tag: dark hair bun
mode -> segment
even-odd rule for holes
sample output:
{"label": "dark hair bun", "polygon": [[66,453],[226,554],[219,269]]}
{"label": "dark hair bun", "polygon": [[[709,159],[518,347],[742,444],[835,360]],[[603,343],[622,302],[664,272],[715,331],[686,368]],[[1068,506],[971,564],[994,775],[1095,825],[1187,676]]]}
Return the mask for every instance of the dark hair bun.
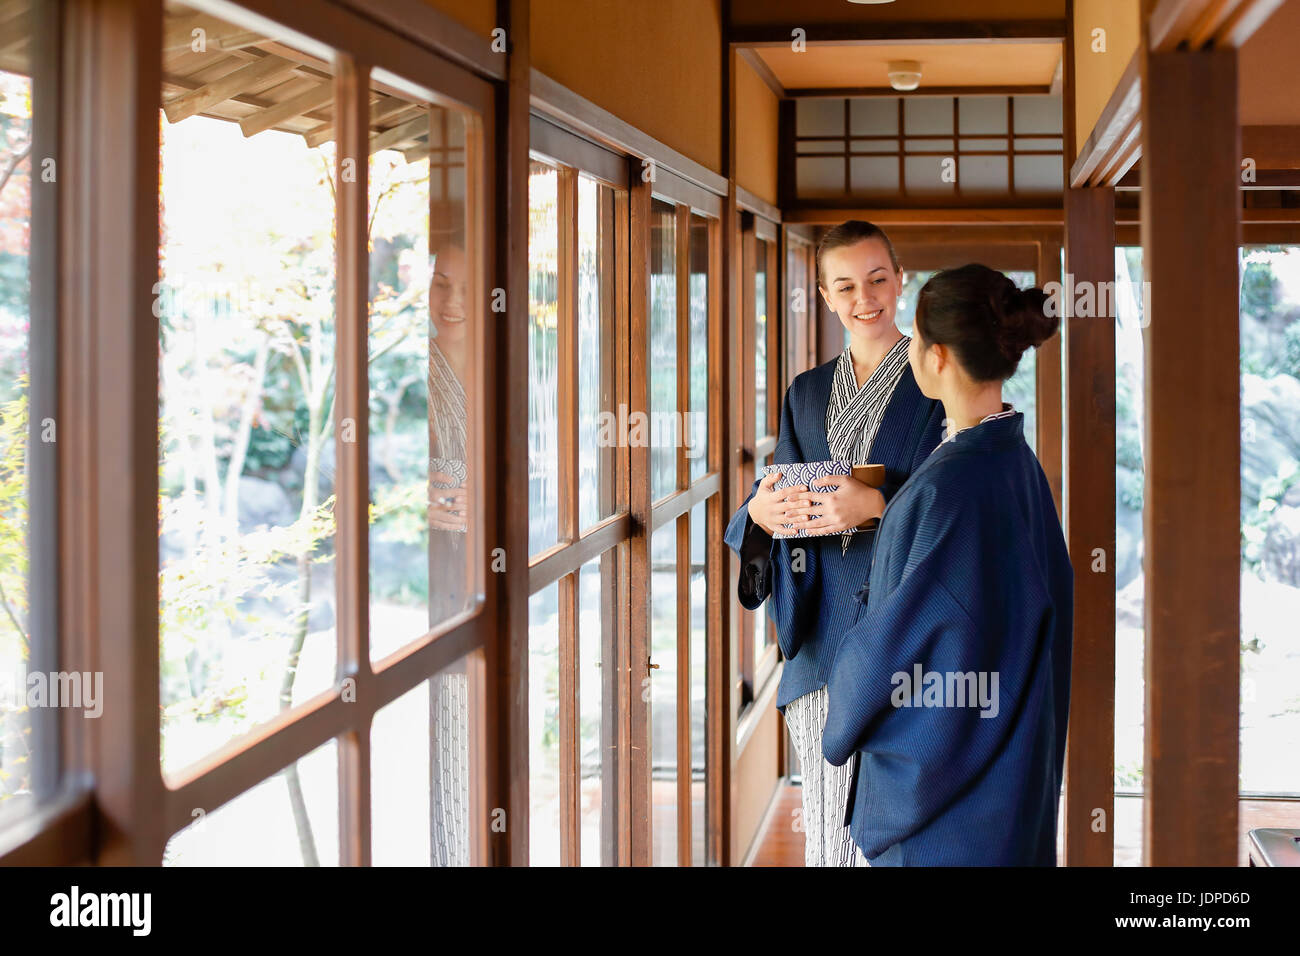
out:
{"label": "dark hair bun", "polygon": [[1049,296],[1041,289],[1036,287],[1023,290],[1016,289],[1008,278],[1007,288],[996,307],[998,332],[997,340],[1000,351],[1011,361],[1017,363],[1027,349],[1038,346],[1055,332],[1059,324],[1058,317],[1049,315],[1046,306]]}
{"label": "dark hair bun", "polygon": [[914,331],[927,344],[936,343],[951,347],[962,366],[977,381],[1004,381],[1014,374],[1023,354],[1028,348],[1038,346],[1056,331],[1060,320],[1047,312],[1048,295],[1040,288],[1018,289],[1006,275],[979,263],[939,272],[926,283],[918,297]]}

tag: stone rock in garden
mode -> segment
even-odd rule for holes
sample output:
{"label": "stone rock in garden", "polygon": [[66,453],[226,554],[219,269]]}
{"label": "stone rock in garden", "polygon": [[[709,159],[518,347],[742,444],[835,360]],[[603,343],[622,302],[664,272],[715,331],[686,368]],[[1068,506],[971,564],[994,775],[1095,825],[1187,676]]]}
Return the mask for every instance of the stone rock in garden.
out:
{"label": "stone rock in garden", "polygon": [[292,524],[298,516],[285,490],[276,482],[245,475],[239,479],[239,528],[241,533],[261,527],[283,527]]}

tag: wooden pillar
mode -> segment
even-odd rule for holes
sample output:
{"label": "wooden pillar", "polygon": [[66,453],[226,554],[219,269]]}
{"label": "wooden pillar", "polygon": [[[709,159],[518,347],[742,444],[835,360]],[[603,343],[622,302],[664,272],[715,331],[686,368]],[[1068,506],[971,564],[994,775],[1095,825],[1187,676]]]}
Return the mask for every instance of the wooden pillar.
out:
{"label": "wooden pillar", "polygon": [[[652,829],[652,800],[651,707],[648,698],[651,644],[651,537],[652,495],[649,450],[645,443],[629,443],[630,511],[635,525],[629,544],[627,686],[630,736],[629,837],[630,866],[650,866],[653,862]],[[651,184],[641,182],[641,162],[629,159],[629,281],[630,299],[629,414],[650,413],[649,359],[651,250],[653,221]]]}
{"label": "wooden pillar", "polygon": [[1141,225],[1145,276],[1151,284],[1146,316],[1145,657],[1144,865],[1236,865],[1238,845],[1240,493],[1238,258],[1240,207],[1238,184],[1240,150],[1236,50],[1151,53],[1144,38],[1141,56],[1143,158]]}
{"label": "wooden pillar", "polygon": [[1066,276],[1061,298],[1065,357],[1065,527],[1074,577],[1074,619],[1070,713],[1065,773],[1064,857],[1066,865],[1113,865],[1114,793],[1115,584],[1115,363],[1114,264],[1114,188],[1067,189],[1066,193]]}
{"label": "wooden pillar", "polygon": [[96,864],[157,866],[168,836],[160,762],[158,582],[158,325],[152,310],[157,271],[161,5],[155,0],[134,4],[78,2],[65,5],[60,149],[67,160],[58,169],[61,261],[77,265],[59,276],[59,485],[68,492],[59,531],[62,651],[86,671],[103,671],[102,713],[98,720],[75,719],[65,742],[70,773],[88,769],[94,781]]}
{"label": "wooden pillar", "polygon": [[498,90],[496,105],[497,197],[495,212],[496,287],[506,289],[507,313],[485,329],[485,346],[498,373],[485,390],[485,420],[492,423],[493,458],[501,468],[484,476],[482,488],[494,516],[487,547],[503,549],[507,571],[485,575],[486,605],[496,616],[494,638],[485,649],[486,752],[493,757],[486,771],[487,812],[505,811],[505,829],[491,828],[489,835],[492,864],[524,866],[528,863],[529,827],[528,737],[528,457],[527,453],[528,393],[517,385],[528,380],[528,211],[530,64],[528,0],[498,0],[498,22],[506,26],[508,41],[507,81]]}
{"label": "wooden pillar", "polygon": [[[1036,453],[1051,486],[1058,513],[1062,515],[1062,457],[1063,439],[1062,416],[1062,335],[1060,330],[1039,346],[1036,353]],[[1040,288],[1053,281],[1058,284],[1062,281],[1061,242],[1054,240],[1040,240],[1037,244],[1037,258],[1036,281]]]}

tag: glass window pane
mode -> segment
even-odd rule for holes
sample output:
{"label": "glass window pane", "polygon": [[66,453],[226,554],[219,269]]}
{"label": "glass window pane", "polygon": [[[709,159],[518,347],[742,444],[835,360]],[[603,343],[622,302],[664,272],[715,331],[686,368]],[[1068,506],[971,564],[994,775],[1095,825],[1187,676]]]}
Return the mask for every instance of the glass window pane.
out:
{"label": "glass window pane", "polygon": [[173,835],[164,849],[162,866],[266,867],[271,866],[339,866],[339,834],[338,757],[336,741],[330,740],[283,770],[215,810],[195,807],[190,813],[195,822]]}
{"label": "glass window pane", "polygon": [[[160,158],[160,537],[160,684],[163,769],[173,773],[294,704],[333,685],[337,658],[334,575],[335,214],[332,79],[330,65],[295,51],[292,37],[280,37],[279,70],[243,89],[243,99],[215,103],[196,115],[178,78],[201,72],[210,79],[247,65],[209,44],[208,51],[172,50],[164,56]],[[260,119],[247,97],[275,103],[300,94],[315,90],[318,105],[262,131],[245,135]],[[187,14],[184,8],[168,5],[168,21]],[[213,21],[233,33],[241,28]]]}
{"label": "glass window pane", "polygon": [[796,152],[802,154],[811,154],[831,152],[838,154],[842,154],[844,150],[844,142],[841,138],[832,140],[801,140],[796,143]]}
{"label": "glass window pane", "polygon": [[958,178],[963,193],[974,194],[985,193],[1006,194],[1008,187],[1008,159],[1004,156],[961,156],[958,162]]}
{"label": "glass window pane", "polygon": [[614,513],[616,447],[606,439],[602,444],[602,417],[617,418],[614,397],[614,287],[610,272],[614,262],[613,190],[587,177],[578,176],[578,350],[579,406],[578,430],[579,450],[579,528],[585,528]]}
{"label": "glass window pane", "polygon": [[1014,172],[1015,192],[1019,194],[1061,192],[1063,188],[1063,172],[1062,157],[1058,155],[1017,155],[1014,159]]}
{"label": "glass window pane", "polygon": [[470,865],[469,764],[471,716],[468,659],[461,659],[376,712],[371,725],[371,812],[372,864],[378,866],[466,866]]}
{"label": "glass window pane", "polygon": [[755,388],[755,438],[760,439],[769,433],[768,410],[767,314],[768,310],[768,278],[767,263],[768,242],[756,238],[754,245],[755,251],[754,306]]}
{"label": "glass window pane", "polygon": [[[1117,304],[1116,357],[1116,579],[1115,754],[1114,785],[1117,795],[1141,795],[1144,789],[1144,575],[1142,557],[1144,545],[1144,418],[1145,367],[1140,295],[1130,294],[1143,282],[1142,247],[1120,247],[1115,250]],[[1141,865],[1142,828],[1140,799],[1116,799],[1115,865]]]}
{"label": "glass window pane", "polygon": [[690,527],[690,661],[691,808],[692,866],[707,865],[706,770],[707,743],[706,730],[708,591],[706,573],[707,551],[707,502],[700,502],[691,508]]}
{"label": "glass window pane", "polygon": [[535,866],[557,866],[561,864],[560,769],[561,730],[559,720],[559,648],[560,632],[557,582],[534,594],[529,601],[528,679],[529,683],[529,862]]}
{"label": "glass window pane", "polygon": [[952,99],[947,97],[910,97],[904,99],[904,134],[910,136],[950,135],[954,132],[953,126],[954,111]]}
{"label": "glass window pane", "polygon": [[[616,732],[614,702],[617,691],[613,654],[617,639],[616,614],[614,599],[616,584],[616,553],[612,550],[582,566],[579,573],[578,663],[579,667],[580,855],[582,866],[612,865],[613,861],[602,857],[603,834],[606,828],[616,825],[616,819],[605,820],[604,807],[614,799],[617,767],[615,744]],[[612,691],[607,698],[605,691],[607,683]]]}
{"label": "glass window pane", "polygon": [[1300,617],[1300,422],[1295,414],[1300,405],[1300,246],[1247,247],[1242,250],[1241,341],[1241,518],[1243,544],[1241,566],[1241,790],[1275,794],[1300,792],[1300,631],[1295,624]]}
{"label": "glass window pane", "polygon": [[843,195],[845,191],[845,160],[841,157],[798,157],[796,161],[796,187],[799,197],[812,198]]}
{"label": "glass window pane", "polygon": [[559,467],[558,424],[558,172],[554,167],[535,161],[530,164],[529,193],[529,339],[529,423],[528,436],[529,458],[529,553],[534,554],[556,543],[558,538]]}
{"label": "glass window pane", "polygon": [[690,409],[683,436],[690,462],[690,475],[692,482],[706,473],[708,468],[709,354],[709,221],[704,217],[692,215],[690,222]]}
{"label": "glass window pane", "polygon": [[851,192],[855,195],[879,194],[883,193],[894,194],[899,190],[899,163],[896,155],[877,157],[863,157],[855,156],[850,159]]}
{"label": "glass window pane", "polygon": [[951,174],[945,177],[944,157],[936,156],[907,156],[904,161],[904,177],[906,193],[920,196],[953,195],[955,188]]}
{"label": "glass window pane", "polygon": [[677,640],[677,521],[672,521],[655,530],[651,537],[651,650],[650,693],[648,702],[651,740],[652,865],[675,867],[678,863],[677,836]]}
{"label": "glass window pane", "polygon": [[1008,102],[1005,96],[963,96],[958,99],[959,121],[959,132],[964,135],[977,134],[975,135],[1003,134],[1007,133]]}
{"label": "glass window pane", "polygon": [[796,136],[841,136],[845,133],[844,124],[845,111],[843,99],[819,98],[798,98],[796,102]]}
{"label": "glass window pane", "polygon": [[854,135],[892,135],[898,133],[898,97],[861,97],[850,99],[850,132]]}
{"label": "glass window pane", "polygon": [[417,125],[408,138],[370,156],[369,360],[370,554],[370,658],[377,661],[469,607],[474,586],[468,517],[477,480],[472,474],[473,437],[470,428],[480,349],[481,305],[473,291],[473,251],[466,244],[465,149],[452,153],[443,143],[463,141],[467,115],[434,105],[417,103],[385,122]]}
{"label": "glass window pane", "polygon": [[89,715],[102,708],[102,692],[96,690],[94,677],[77,687],[72,698],[52,694],[45,707],[28,698],[30,676],[56,674],[59,664],[50,611],[56,601],[49,572],[54,566],[54,554],[44,557],[57,535],[43,522],[53,513],[52,480],[57,465],[53,441],[32,441],[32,427],[47,433],[43,420],[53,412],[52,289],[35,283],[45,255],[53,251],[53,196],[58,184],[33,181],[33,169],[52,144],[32,138],[50,135],[33,128],[33,109],[48,113],[46,80],[57,65],[37,55],[46,38],[34,34],[35,18],[25,4],[11,5],[0,49],[0,174],[8,172],[0,190],[0,526],[4,532],[0,556],[0,665],[0,824],[27,813],[54,792],[58,777],[57,752],[60,707],[79,706]]}
{"label": "glass window pane", "polygon": [[677,487],[675,430],[670,423],[677,423],[677,375],[676,208],[656,198],[652,201],[651,220],[650,310],[649,337],[650,435],[646,436],[650,444],[651,489],[653,499],[659,499]]}
{"label": "glass window pane", "polygon": [[1026,96],[1013,96],[1014,124],[1014,133],[1018,135],[1060,135],[1062,131],[1062,99],[1059,95],[1053,96]]}

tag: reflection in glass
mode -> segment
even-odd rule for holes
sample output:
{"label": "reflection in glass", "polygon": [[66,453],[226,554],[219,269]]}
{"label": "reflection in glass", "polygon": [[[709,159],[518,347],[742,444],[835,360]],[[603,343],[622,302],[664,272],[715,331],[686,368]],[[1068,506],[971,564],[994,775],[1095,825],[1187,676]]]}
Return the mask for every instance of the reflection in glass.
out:
{"label": "reflection in glass", "polygon": [[689,259],[690,263],[689,287],[690,291],[690,412],[683,431],[690,463],[690,477],[692,481],[707,473],[709,392],[708,385],[709,361],[709,220],[693,214],[690,219]]}
{"label": "reflection in glass", "polygon": [[650,444],[651,490],[653,500],[660,498],[676,488],[676,428],[665,426],[665,422],[676,420],[677,402],[676,227],[676,207],[655,198],[651,209],[649,360],[650,412],[650,434],[645,437]]}
{"label": "reflection in glass", "polygon": [[372,864],[379,866],[466,866],[470,864],[469,775],[468,717],[469,709],[466,660],[462,658],[426,682],[421,683],[376,713],[371,726],[371,792]]}
{"label": "reflection in glass", "polygon": [[423,118],[421,138],[372,154],[370,164],[369,428],[371,513],[370,538],[370,659],[375,662],[469,607],[472,579],[468,554],[470,494],[470,406],[477,335],[469,292],[470,264],[466,249],[465,116],[441,107],[416,105],[416,115]]}
{"label": "reflection in glass", "polygon": [[613,282],[608,274],[614,261],[613,190],[581,174],[578,178],[578,268],[577,351],[579,415],[578,424],[578,455],[579,529],[586,528],[614,512],[614,473],[616,449],[600,426],[602,413],[615,416],[614,400]]}
{"label": "reflection in glass", "polygon": [[[284,46],[269,72],[230,99],[196,110],[186,76],[223,74],[243,63],[212,43],[204,53],[182,46],[164,53],[160,158],[160,279],[157,306],[160,342],[160,685],[163,770],[172,773],[334,683],[337,653],[334,596],[335,355],[333,78],[328,65]],[[249,99],[278,103],[310,92],[316,105],[268,127]],[[299,841],[311,841],[313,828],[296,796],[292,805]],[[192,11],[169,4],[163,32],[174,31]],[[214,20],[208,34],[240,32],[239,26]],[[332,823],[313,838],[334,840],[337,827]],[[294,794],[296,769],[286,771]]]}
{"label": "reflection in glass", "polygon": [[558,539],[559,463],[558,435],[558,171],[554,168],[535,161],[530,164],[529,193],[529,321],[528,330],[529,378],[528,382],[529,410],[528,443],[529,457],[529,553],[534,554],[556,543]]}
{"label": "reflection in glass", "polygon": [[677,522],[673,521],[654,531],[651,537],[651,656],[649,714],[651,737],[652,864],[658,866],[674,866],[678,865],[677,824],[677,716]]}
{"label": "reflection in glass", "polygon": [[602,860],[603,804],[613,796],[608,790],[614,786],[615,764],[613,710],[607,715],[604,710],[605,650],[616,638],[613,601],[613,568],[614,552],[610,551],[584,565],[579,571],[578,676],[579,689],[580,845],[582,866],[598,866],[612,861]]}
{"label": "reflection in glass", "polygon": [[288,767],[215,810],[194,807],[191,815],[196,821],[172,836],[164,849],[163,866],[267,867],[272,866],[339,866],[338,785],[337,741],[331,740]]}
{"label": "reflection in glass", "polygon": [[[41,301],[45,290],[32,287],[33,261],[39,261],[44,245],[32,235],[50,226],[48,218],[35,219],[33,211],[33,155],[41,156],[40,145],[33,143],[33,104],[48,91],[38,70],[47,69],[34,54],[42,38],[32,36],[32,13],[20,5],[10,5],[0,44],[0,200],[0,602],[4,613],[0,615],[0,822],[30,811],[53,783],[57,711],[45,707],[35,711],[25,706],[28,674],[47,673],[58,667],[51,633],[44,633],[40,620],[40,578],[28,583],[41,568],[37,550],[43,546],[39,529],[33,541],[31,521],[39,525],[44,508],[38,502],[45,491],[39,476],[52,461],[53,444],[30,442],[31,418],[41,427],[42,395],[53,382],[41,381],[42,358],[28,353],[41,349],[40,340],[33,342],[29,331],[44,321],[51,303]],[[29,387],[33,364],[37,369],[36,389]],[[43,184],[47,197],[54,184]]]}
{"label": "reflection in glass", "polygon": [[692,846],[692,865],[703,866],[707,863],[706,837],[706,752],[707,634],[708,596],[706,578],[707,502],[700,502],[691,508],[690,519],[690,679],[691,826]]}
{"label": "reflection in glass", "polygon": [[768,411],[767,313],[768,309],[767,278],[767,242],[761,239],[755,239],[754,307],[755,311],[755,439],[760,439],[769,434]]}
{"label": "reflection in glass", "polygon": [[534,594],[529,600],[528,689],[529,715],[529,863],[534,866],[557,866],[561,864],[560,767],[561,729],[559,719],[559,645],[560,635],[557,582]]}

